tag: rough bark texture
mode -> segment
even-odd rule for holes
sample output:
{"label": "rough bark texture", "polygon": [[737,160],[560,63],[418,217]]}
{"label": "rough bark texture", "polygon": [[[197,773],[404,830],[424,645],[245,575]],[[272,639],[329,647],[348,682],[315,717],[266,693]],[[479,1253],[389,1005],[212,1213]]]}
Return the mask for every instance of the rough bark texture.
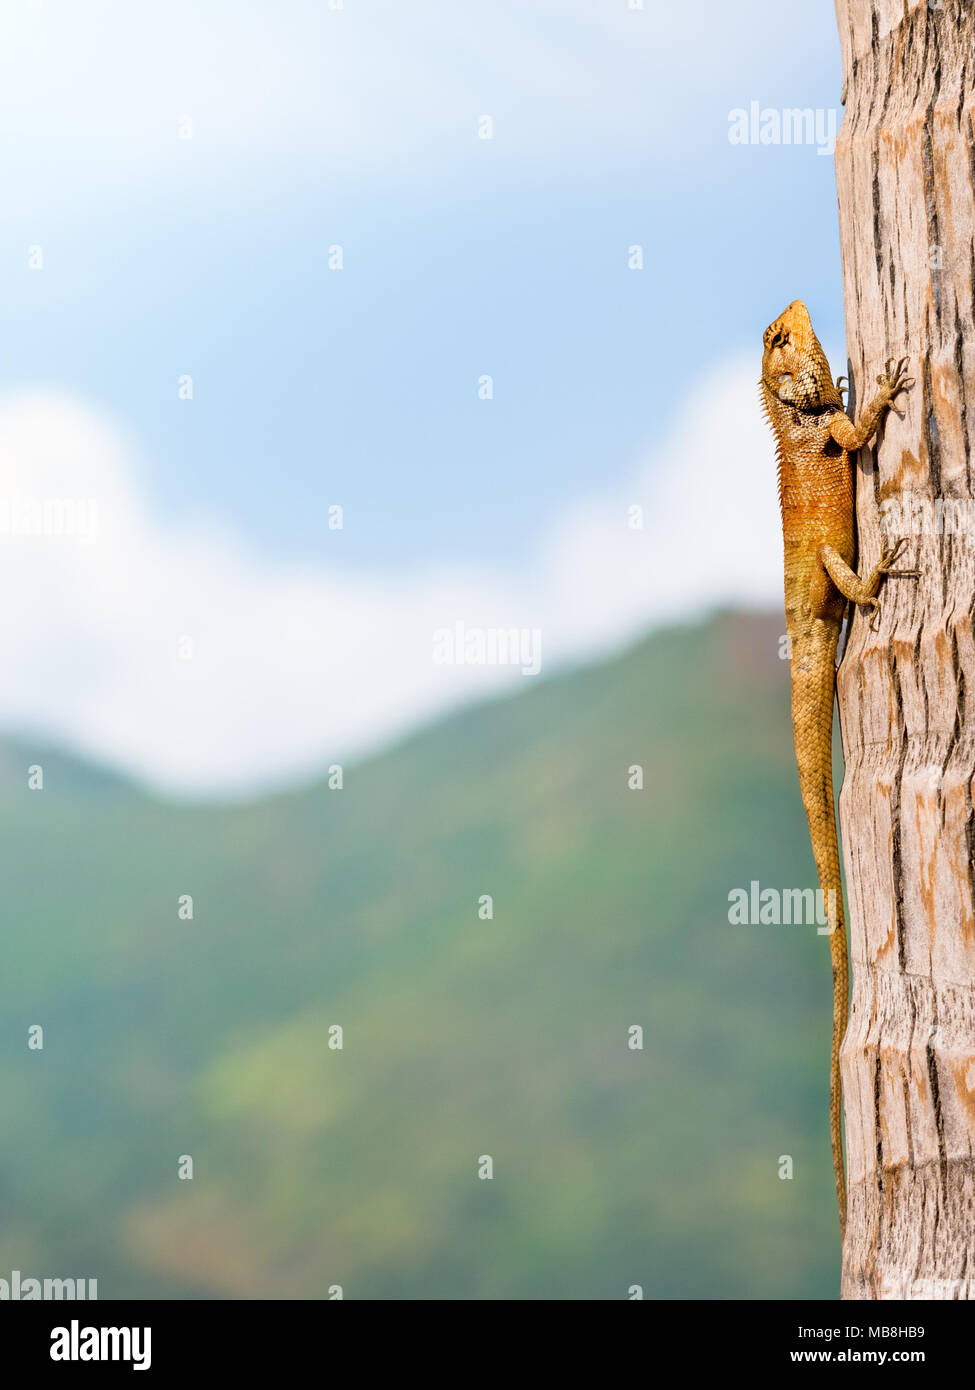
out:
{"label": "rough bark texture", "polygon": [[[843,1270],[844,1298],[975,1298],[975,897],[973,785],[975,770],[975,693],[973,495],[975,423],[975,165],[975,20],[971,0],[836,0],[848,99],[836,153],[850,379],[863,399],[887,357],[909,354],[917,385],[897,402],[875,449],[864,451],[857,485],[861,570],[881,553],[881,510],[903,497],[916,503],[913,523],[902,514],[890,533],[913,535],[903,563],[921,569],[921,580],[888,580],[877,634],[858,616],[838,680],[846,772],[840,810],[851,918],[852,1008],[842,1059],[848,1160],[849,1211]],[[955,503],[939,534],[937,514],[916,504],[941,499]]]}

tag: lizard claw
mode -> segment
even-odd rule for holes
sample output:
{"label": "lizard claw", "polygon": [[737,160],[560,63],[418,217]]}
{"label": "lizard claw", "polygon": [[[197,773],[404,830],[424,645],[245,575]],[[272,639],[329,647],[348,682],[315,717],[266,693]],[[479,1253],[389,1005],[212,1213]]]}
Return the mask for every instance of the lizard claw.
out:
{"label": "lizard claw", "polygon": [[920,577],[920,571],[915,569],[894,569],[893,566],[903,553],[909,542],[908,538],[904,537],[897,540],[894,545],[884,549],[876,571],[877,575],[909,577]]}
{"label": "lizard claw", "polygon": [[891,401],[903,390],[907,389],[915,384],[915,378],[904,376],[910,359],[906,356],[898,360],[892,358],[887,360],[884,372],[878,375],[877,382],[886,393]]}
{"label": "lizard claw", "polygon": [[920,577],[920,571],[915,569],[894,569],[893,566],[903,553],[909,542],[908,537],[902,537],[895,542],[893,546],[885,548],[882,553],[881,559],[877,568],[877,572],[886,575],[892,575],[916,577]]}
{"label": "lizard claw", "polygon": [[837,391],[841,394],[849,394],[849,378],[846,376],[840,376],[836,378],[835,384]]}
{"label": "lizard claw", "polygon": [[[883,549],[880,561],[873,572],[872,579],[868,582],[875,588],[879,585],[881,577],[888,578],[892,576],[920,578],[920,571],[913,569],[898,569],[892,568],[910,542],[908,537],[902,537]],[[880,605],[877,597],[866,599],[865,604],[871,611],[870,631],[879,631],[880,619]]]}
{"label": "lizard claw", "polygon": [[878,568],[882,571],[886,572],[896,561],[901,556],[908,544],[908,537],[901,537],[891,546],[884,548]]}

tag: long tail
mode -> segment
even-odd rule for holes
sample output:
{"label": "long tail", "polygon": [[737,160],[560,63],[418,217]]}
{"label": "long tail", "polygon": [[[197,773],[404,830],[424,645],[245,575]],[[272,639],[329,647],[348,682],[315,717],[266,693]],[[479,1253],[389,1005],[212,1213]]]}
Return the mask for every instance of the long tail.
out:
{"label": "long tail", "polygon": [[836,640],[826,639],[812,660],[793,660],[792,714],[800,787],[817,871],[831,930],[829,937],[833,979],[833,1022],[830,1083],[830,1133],[841,1233],[845,1234],[847,1203],[842,1141],[842,1109],[839,1055],[847,1022],[849,1003],[849,965],[832,780],[832,736]]}

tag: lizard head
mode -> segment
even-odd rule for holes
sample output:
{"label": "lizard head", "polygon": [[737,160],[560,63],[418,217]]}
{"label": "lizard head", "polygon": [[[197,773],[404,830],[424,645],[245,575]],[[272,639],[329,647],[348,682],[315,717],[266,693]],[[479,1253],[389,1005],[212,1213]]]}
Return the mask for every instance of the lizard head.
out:
{"label": "lizard head", "polygon": [[807,308],[801,300],[794,300],[765,331],[762,371],[762,384],[767,397],[803,412],[815,413],[825,408],[842,407],[842,398],[834,383],[828,361],[813,329]]}

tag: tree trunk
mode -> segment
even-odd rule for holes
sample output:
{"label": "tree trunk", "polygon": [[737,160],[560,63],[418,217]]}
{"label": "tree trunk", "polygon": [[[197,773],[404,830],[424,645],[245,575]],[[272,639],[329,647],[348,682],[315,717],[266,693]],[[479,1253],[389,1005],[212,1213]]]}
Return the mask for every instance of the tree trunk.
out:
{"label": "tree trunk", "polygon": [[857,485],[860,573],[879,557],[883,533],[911,536],[902,566],[920,569],[920,580],[890,578],[882,591],[879,632],[858,615],[839,675],[839,705],[846,765],[840,808],[851,922],[852,1008],[842,1055],[849,1198],[842,1285],[844,1298],[970,1298],[975,1296],[975,823],[975,646],[971,619],[975,594],[975,505],[973,499],[975,420],[975,22],[971,0],[836,0],[848,96],[836,157],[850,379],[863,401],[887,358],[909,354],[916,386],[898,399],[875,449],[862,451]]}

